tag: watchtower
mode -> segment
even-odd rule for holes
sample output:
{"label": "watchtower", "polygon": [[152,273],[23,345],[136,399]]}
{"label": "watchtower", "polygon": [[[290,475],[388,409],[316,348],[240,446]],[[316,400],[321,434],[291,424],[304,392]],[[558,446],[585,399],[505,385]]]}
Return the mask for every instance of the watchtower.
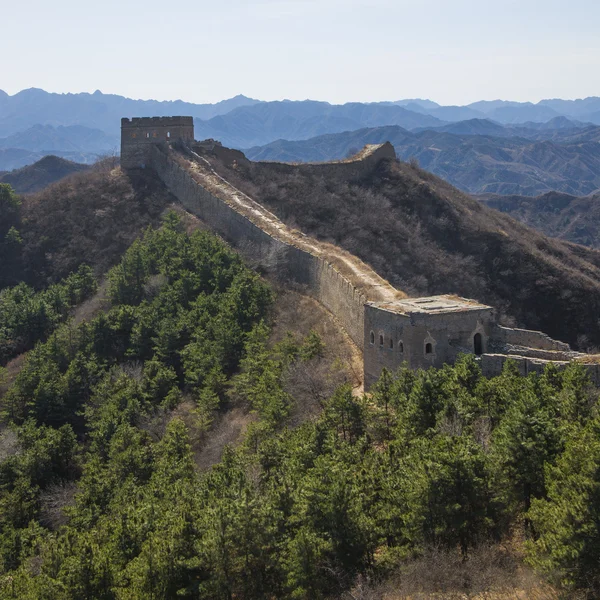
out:
{"label": "watchtower", "polygon": [[194,141],[194,132],[193,117],[177,116],[173,117],[149,117],[121,118],[121,167],[126,168],[144,168],[149,161],[149,155],[152,145],[179,140],[183,140],[190,143]]}
{"label": "watchtower", "polygon": [[383,368],[394,371],[404,362],[412,369],[435,367],[439,368],[447,363],[453,364],[460,353],[482,355],[487,351],[489,341],[495,330],[495,314],[493,308],[475,301],[455,296],[444,295],[420,298],[412,298],[388,302],[366,302],[365,307],[364,348],[365,388],[370,387],[378,378]]}

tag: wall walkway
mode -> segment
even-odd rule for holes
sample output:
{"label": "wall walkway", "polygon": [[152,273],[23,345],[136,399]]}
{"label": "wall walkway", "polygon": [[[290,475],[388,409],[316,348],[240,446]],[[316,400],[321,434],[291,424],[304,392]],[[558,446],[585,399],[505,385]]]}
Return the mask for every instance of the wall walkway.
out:
{"label": "wall walkway", "polygon": [[[359,348],[363,350],[364,336],[364,306],[367,301],[393,301],[407,296],[396,289],[358,258],[335,246],[318,241],[288,227],[271,212],[235,188],[217,174],[201,156],[187,156],[166,145],[157,145],[152,149],[151,165],[168,188],[179,200],[185,208],[205,222],[249,259],[273,263],[279,276],[282,280],[302,286],[325,307],[333,313]],[[368,160],[372,165],[376,162],[371,153]]]}

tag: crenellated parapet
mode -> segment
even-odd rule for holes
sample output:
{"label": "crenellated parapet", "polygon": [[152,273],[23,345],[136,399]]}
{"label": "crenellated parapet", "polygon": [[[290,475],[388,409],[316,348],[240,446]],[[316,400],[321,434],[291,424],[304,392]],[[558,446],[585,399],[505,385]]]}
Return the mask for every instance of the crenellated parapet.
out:
{"label": "crenellated parapet", "polygon": [[145,167],[149,163],[151,146],[161,143],[173,142],[178,140],[190,143],[194,142],[194,129],[193,118],[188,116],[175,116],[171,117],[146,117],[122,118],[121,123],[121,165],[124,169]]}

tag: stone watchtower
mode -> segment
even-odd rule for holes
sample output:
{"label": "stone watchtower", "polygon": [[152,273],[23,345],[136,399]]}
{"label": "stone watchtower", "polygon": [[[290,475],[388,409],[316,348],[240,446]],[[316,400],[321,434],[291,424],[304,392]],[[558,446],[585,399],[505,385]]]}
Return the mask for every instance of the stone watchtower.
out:
{"label": "stone watchtower", "polygon": [[153,145],[160,143],[181,140],[189,142],[194,142],[194,132],[193,117],[181,116],[163,117],[121,118],[121,167],[126,168],[144,168],[149,161],[150,151]]}
{"label": "stone watchtower", "polygon": [[488,351],[488,343],[493,336],[498,337],[494,308],[472,300],[448,295],[419,298],[410,298],[389,302],[369,302],[365,304],[364,337],[364,363],[365,385],[367,389],[377,380],[383,368],[394,371],[404,362],[412,369],[434,367],[439,368],[446,364],[453,364],[460,353],[481,355]]}

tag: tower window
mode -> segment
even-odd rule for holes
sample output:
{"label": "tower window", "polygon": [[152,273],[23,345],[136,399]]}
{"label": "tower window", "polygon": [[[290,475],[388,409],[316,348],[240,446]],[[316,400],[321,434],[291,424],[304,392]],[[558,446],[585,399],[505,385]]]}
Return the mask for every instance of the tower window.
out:
{"label": "tower window", "polygon": [[384,342],[384,338],[383,335],[380,335],[379,338],[379,342],[380,346],[383,346]]}
{"label": "tower window", "polygon": [[389,348],[392,349],[394,348],[394,344],[393,339],[390,338],[389,343]]}
{"label": "tower window", "polygon": [[373,331],[371,331],[370,336],[370,343],[373,344],[374,344],[375,340],[375,335]]}
{"label": "tower window", "polygon": [[432,354],[433,352],[433,348],[431,343],[426,343],[425,348],[425,354]]}
{"label": "tower window", "polygon": [[399,350],[402,354],[404,351],[404,347],[403,342],[399,342]]}

